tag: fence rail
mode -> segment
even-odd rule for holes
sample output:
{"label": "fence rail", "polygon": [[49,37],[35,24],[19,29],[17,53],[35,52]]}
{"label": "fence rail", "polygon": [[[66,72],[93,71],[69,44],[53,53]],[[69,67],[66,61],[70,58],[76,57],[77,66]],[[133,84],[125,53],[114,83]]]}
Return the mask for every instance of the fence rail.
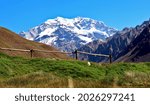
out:
{"label": "fence rail", "polygon": [[13,51],[26,52],[30,52],[30,50],[20,49],[8,48],[0,48],[0,50],[6,50]]}
{"label": "fence rail", "polygon": [[49,51],[43,50],[33,49],[33,51],[41,52],[48,53],[59,53],[68,54],[72,54],[72,52],[67,52],[55,51]]}
{"label": "fence rail", "polygon": [[26,52],[30,52],[31,59],[33,57],[33,53],[36,52],[50,53],[55,53],[68,54],[75,54],[76,58],[77,61],[78,57],[78,54],[84,54],[88,55],[99,56],[108,57],[111,64],[112,62],[112,56],[110,53],[109,55],[103,54],[97,54],[85,52],[75,50],[74,52],[68,52],[54,51],[43,50],[33,49],[28,50],[24,49],[20,49],[8,48],[0,48],[0,50],[4,50],[13,51]]}
{"label": "fence rail", "polygon": [[96,56],[100,56],[109,57],[109,55],[101,54],[88,53],[88,52],[77,51],[78,53],[90,55]]}

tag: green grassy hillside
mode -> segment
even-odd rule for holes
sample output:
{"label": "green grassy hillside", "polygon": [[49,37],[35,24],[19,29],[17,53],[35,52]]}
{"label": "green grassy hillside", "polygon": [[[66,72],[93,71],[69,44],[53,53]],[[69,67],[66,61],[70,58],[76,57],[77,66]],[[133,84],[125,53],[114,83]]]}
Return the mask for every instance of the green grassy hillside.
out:
{"label": "green grassy hillside", "polygon": [[69,86],[69,82],[70,78],[73,83],[73,87],[150,87],[150,63],[122,63],[106,64],[102,64],[92,63],[89,67],[86,61],[65,60],[47,59],[27,59],[19,57],[11,57],[7,55],[0,53],[0,87],[67,87]]}

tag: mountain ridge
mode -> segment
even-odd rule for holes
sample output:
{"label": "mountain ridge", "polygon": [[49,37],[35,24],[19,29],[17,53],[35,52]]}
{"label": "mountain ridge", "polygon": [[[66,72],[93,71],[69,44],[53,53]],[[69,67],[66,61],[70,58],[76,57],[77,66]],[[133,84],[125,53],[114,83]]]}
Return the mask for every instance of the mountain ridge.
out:
{"label": "mountain ridge", "polygon": [[[110,54],[110,49],[112,46],[112,50],[111,53],[113,58],[113,62],[114,61],[125,55],[127,52],[127,47],[131,45],[134,40],[138,37],[142,36],[143,30],[144,30],[149,26],[150,22],[150,20],[147,21],[145,21],[140,25],[138,25],[134,28],[125,28],[121,31],[115,32],[117,33],[112,36],[113,37],[108,38],[106,42],[99,43],[97,46],[98,46],[97,49],[92,50],[90,45],[86,45],[80,48],[79,50],[85,51],[87,52],[89,51],[93,53]],[[81,55],[81,58],[86,58],[88,60],[96,62],[103,62],[101,61],[105,62],[109,60],[108,59],[103,57],[86,56]],[[127,61],[133,61],[131,60],[127,59],[129,60]],[[150,50],[150,46],[148,46],[149,48]],[[147,60],[145,59],[145,61],[149,61]],[[135,43],[134,45],[136,45]],[[126,61],[125,59],[124,61]],[[137,43],[138,45],[138,42]]]}
{"label": "mountain ridge", "polygon": [[123,49],[125,50],[121,52],[124,53],[124,56],[121,57],[116,60],[117,62],[120,61],[126,61],[139,62],[150,61],[150,50],[149,52],[150,48],[150,23],[140,34],[140,35],[136,37],[126,49]]}

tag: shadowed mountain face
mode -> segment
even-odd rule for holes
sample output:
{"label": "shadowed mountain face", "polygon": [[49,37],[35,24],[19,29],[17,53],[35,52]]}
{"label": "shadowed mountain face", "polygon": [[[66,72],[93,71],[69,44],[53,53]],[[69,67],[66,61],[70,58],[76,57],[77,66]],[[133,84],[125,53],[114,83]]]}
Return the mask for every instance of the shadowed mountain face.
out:
{"label": "shadowed mountain face", "polygon": [[[113,61],[149,61],[147,59],[147,54],[149,54],[150,50],[147,49],[150,49],[149,42],[149,29],[150,21],[146,21],[141,25],[139,25],[134,28],[124,28],[122,31],[118,32],[111,37],[107,39],[107,41],[103,43],[97,43],[99,44],[97,48],[97,49],[92,50],[94,49],[91,48],[91,44],[88,44],[78,50],[86,51],[89,51],[93,53],[106,54],[111,54],[109,53],[111,52],[113,59]],[[91,61],[98,62],[104,62],[108,61],[108,58],[103,57],[87,56],[83,55],[80,57],[83,57]],[[129,59],[124,59],[127,57],[123,57],[127,54],[127,52],[130,57],[127,58]],[[110,46],[113,49],[110,51]],[[142,60],[137,60],[140,58]],[[142,58],[145,56],[145,59]],[[122,59],[121,59],[120,57],[122,57]],[[120,58],[120,60],[118,59]],[[129,54],[130,53],[132,54]]]}
{"label": "shadowed mountain face", "polygon": [[126,49],[119,54],[123,55],[125,55],[121,57],[116,61],[128,61],[139,62],[150,61],[150,23],[140,34],[140,35],[136,37]]}
{"label": "shadowed mountain face", "polygon": [[[47,50],[52,51],[56,51],[56,49],[50,46],[43,44],[31,41],[28,40],[23,38],[7,29],[2,27],[0,27],[0,47],[4,48],[8,48],[23,49],[28,49],[26,50],[32,49]],[[62,54],[58,54],[50,53],[52,54],[40,53],[34,52],[33,58],[34,57],[44,57],[55,58],[59,58],[66,59],[67,57],[66,55]],[[26,57],[30,57],[30,54],[27,52],[10,51],[8,51],[0,50],[0,52],[2,52],[6,53],[10,55],[14,55]]]}

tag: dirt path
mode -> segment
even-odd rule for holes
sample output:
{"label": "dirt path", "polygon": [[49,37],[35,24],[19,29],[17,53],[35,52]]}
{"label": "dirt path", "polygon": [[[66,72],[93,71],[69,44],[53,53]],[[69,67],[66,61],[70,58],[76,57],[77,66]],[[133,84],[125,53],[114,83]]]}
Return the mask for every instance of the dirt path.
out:
{"label": "dirt path", "polygon": [[72,77],[71,79],[70,77],[68,80],[68,88],[74,88],[73,81]]}

